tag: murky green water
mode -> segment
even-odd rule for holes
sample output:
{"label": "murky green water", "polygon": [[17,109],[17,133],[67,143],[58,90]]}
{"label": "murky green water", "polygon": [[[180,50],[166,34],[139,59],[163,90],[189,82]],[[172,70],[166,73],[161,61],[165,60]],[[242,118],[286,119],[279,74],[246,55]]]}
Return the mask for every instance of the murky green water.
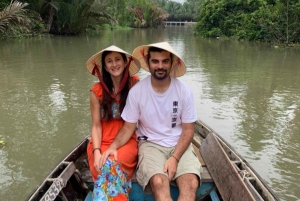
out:
{"label": "murky green water", "polygon": [[[193,36],[191,28],[181,27],[173,27],[164,29],[150,29],[118,30],[112,35],[110,31],[104,32],[96,36],[34,38],[17,40],[0,41],[0,140],[7,142],[0,150],[0,199],[9,201],[24,200],[31,191],[63,156],[80,140],[89,133],[90,127],[89,100],[89,88],[97,79],[86,72],[85,63],[89,57],[107,46],[114,44],[130,52],[138,45],[164,41],[169,41],[188,66],[188,73],[180,79],[188,84],[193,89],[198,117],[220,134],[246,159],[274,190],[282,200],[300,200],[300,165],[298,153],[300,146],[300,49],[274,49],[269,44],[247,43],[202,39]],[[149,74],[142,70],[138,73],[142,78]]]}

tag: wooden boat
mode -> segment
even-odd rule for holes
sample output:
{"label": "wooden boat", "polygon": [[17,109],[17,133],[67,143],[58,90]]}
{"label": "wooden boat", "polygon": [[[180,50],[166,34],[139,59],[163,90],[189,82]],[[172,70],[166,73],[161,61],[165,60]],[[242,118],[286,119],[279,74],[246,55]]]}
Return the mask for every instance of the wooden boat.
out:
{"label": "wooden boat", "polygon": [[[193,141],[193,145],[204,170],[201,175],[202,182],[197,192],[197,200],[228,201],[252,201],[256,200],[265,201],[274,201],[279,200],[273,192],[263,180],[247,162],[243,157],[238,154],[225,140],[214,131],[199,120],[195,124],[195,132]],[[64,158],[32,192],[26,200],[31,201],[87,201],[91,200],[91,194],[93,187],[93,182],[89,171],[86,153],[86,148],[90,138],[87,136]],[[145,200],[150,201],[154,200],[153,194],[144,194],[141,186],[136,181],[135,176],[132,177],[132,189],[129,198],[130,201],[136,201]],[[179,192],[177,187],[171,185],[171,193],[173,200],[177,200]]]}

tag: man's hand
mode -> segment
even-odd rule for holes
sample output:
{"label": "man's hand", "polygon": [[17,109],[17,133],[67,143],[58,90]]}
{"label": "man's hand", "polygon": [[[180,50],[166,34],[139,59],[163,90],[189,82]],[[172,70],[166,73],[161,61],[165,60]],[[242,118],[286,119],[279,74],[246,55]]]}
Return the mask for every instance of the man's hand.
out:
{"label": "man's hand", "polygon": [[168,175],[169,181],[171,181],[175,175],[175,174],[177,170],[178,163],[176,159],[173,157],[170,157],[165,163],[163,172],[164,170],[165,174],[167,171]]}
{"label": "man's hand", "polygon": [[117,149],[110,147],[102,154],[102,155],[100,159],[100,168],[104,165],[106,161],[109,156],[113,155],[115,160],[117,161]]}
{"label": "man's hand", "polygon": [[113,155],[115,160],[117,161],[117,149],[127,143],[134,131],[136,126],[136,123],[133,123],[125,122],[121,129],[119,131],[116,137],[112,143],[109,147],[102,155],[100,161],[100,168],[104,165],[108,157]]}

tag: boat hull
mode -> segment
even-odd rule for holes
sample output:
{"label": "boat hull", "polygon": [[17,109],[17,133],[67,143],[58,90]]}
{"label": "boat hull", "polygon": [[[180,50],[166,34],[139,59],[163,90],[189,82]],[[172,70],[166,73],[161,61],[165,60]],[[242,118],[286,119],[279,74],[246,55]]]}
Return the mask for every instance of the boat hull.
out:
{"label": "boat hull", "polygon": [[[215,201],[224,200],[238,201],[243,200],[250,200],[275,201],[279,200],[273,192],[263,180],[247,162],[244,158],[239,155],[222,137],[202,122],[198,120],[195,124],[195,132],[193,142],[194,148],[204,170],[201,174],[201,184],[197,192],[197,201],[202,200],[211,200]],[[92,197],[93,183],[90,171],[89,171],[86,153],[86,149],[90,138],[87,136],[69,152],[26,199],[26,201],[70,201],[91,200]],[[132,189],[128,199],[134,201],[145,200],[150,201],[154,200],[153,195],[145,193],[133,177]],[[170,186],[172,199],[177,200],[179,193],[178,187]],[[232,192],[238,195],[232,196]],[[227,171],[222,171],[223,168]]]}

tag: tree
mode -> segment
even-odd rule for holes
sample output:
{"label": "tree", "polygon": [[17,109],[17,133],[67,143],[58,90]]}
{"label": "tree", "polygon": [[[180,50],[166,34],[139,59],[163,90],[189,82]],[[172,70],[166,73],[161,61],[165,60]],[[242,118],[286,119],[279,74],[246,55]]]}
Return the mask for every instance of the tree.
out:
{"label": "tree", "polygon": [[285,37],[281,39],[287,44],[291,42],[299,42],[300,28],[300,2],[297,0],[277,0],[275,8],[275,12],[280,15],[280,20],[284,26],[284,27],[285,28],[281,27],[281,32],[282,32],[284,36]]}
{"label": "tree", "polygon": [[128,7],[128,9],[135,17],[135,26],[138,27],[156,27],[163,24],[163,21],[167,19],[169,16],[169,14],[165,12],[162,8],[158,7],[154,2],[140,1],[137,5],[130,7]]}
{"label": "tree", "polygon": [[267,42],[275,41],[281,43],[295,43],[300,41],[300,4],[299,0],[251,0],[247,1],[237,0],[211,0],[205,2],[201,7],[198,22],[196,26],[196,33],[204,36],[213,37],[221,36],[232,37],[239,39],[269,41]]}
{"label": "tree", "polygon": [[11,0],[0,0],[0,10],[3,9],[10,4]]}
{"label": "tree", "polygon": [[164,8],[169,14],[170,15],[169,20],[173,21],[178,20],[180,15],[182,14],[182,8],[181,10],[182,4],[178,3],[179,2],[169,1]]}
{"label": "tree", "polygon": [[29,30],[30,21],[28,17],[26,15],[26,9],[24,9],[24,8],[29,5],[26,3],[21,3],[17,1],[11,1],[11,3],[1,11],[0,12],[0,32],[4,33],[4,31],[11,31],[13,32],[19,27],[23,30],[28,32]]}

